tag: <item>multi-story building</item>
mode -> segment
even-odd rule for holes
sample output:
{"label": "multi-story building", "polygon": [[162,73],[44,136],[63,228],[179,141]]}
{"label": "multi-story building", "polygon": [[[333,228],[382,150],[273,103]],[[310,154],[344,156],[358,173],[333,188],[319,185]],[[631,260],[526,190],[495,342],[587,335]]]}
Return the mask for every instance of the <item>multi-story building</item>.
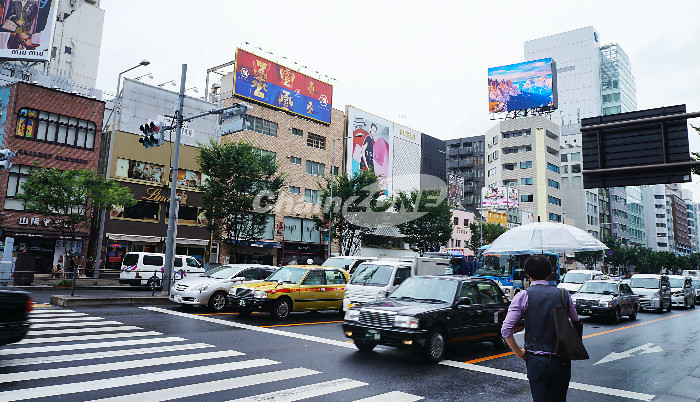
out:
{"label": "multi-story building", "polygon": [[698,244],[698,235],[697,208],[697,204],[694,203],[692,195],[692,191],[688,189],[682,189],[681,192],[683,201],[686,203],[686,207],[688,214],[688,234],[690,239],[691,247],[691,253],[698,253],[700,250],[700,244]]}
{"label": "multi-story building", "polygon": [[559,127],[547,118],[539,115],[502,121],[485,133],[486,174],[484,186],[491,187],[496,186],[517,187],[520,196],[519,209],[534,211],[538,221],[562,222],[563,215],[561,181],[561,163],[559,139]]}
{"label": "multi-story building", "polygon": [[599,212],[598,193],[597,189],[584,189],[582,175],[582,147],[575,137],[575,133],[580,133],[580,123],[573,123],[561,126],[561,133],[564,140],[560,148],[562,181],[561,185],[562,195],[562,202],[567,220],[573,220],[573,225],[587,232],[596,238],[600,238],[600,217]]}
{"label": "multi-story building", "polygon": [[79,169],[98,170],[99,155],[102,149],[102,123],[105,106],[104,102],[78,95],[21,82],[0,88],[0,142],[3,148],[11,148],[19,154],[12,159],[12,167],[7,171],[0,172],[0,205],[2,209],[0,224],[3,241],[8,246],[8,238],[14,239],[13,257],[19,252],[25,251],[36,256],[38,272],[49,273],[65,252],[71,250],[75,253],[86,256],[88,240],[93,234],[88,227],[79,228],[77,237],[70,243],[62,234],[59,228],[61,222],[46,218],[39,214],[26,210],[17,196],[31,171],[42,168],[56,168],[62,170]]}
{"label": "multi-story building", "polygon": [[447,149],[446,157],[447,171],[447,175],[457,176],[463,178],[464,185],[463,190],[463,197],[461,203],[462,207],[469,211],[476,213],[480,207],[481,190],[484,186],[484,135],[453,139],[445,141]]}
{"label": "multi-story building", "polygon": [[447,182],[447,177],[445,160],[446,150],[446,142],[421,132],[421,165],[420,169],[421,175],[420,189],[438,189]]}
{"label": "multi-story building", "polygon": [[680,185],[675,184],[666,185],[667,203],[667,215],[671,215],[673,222],[673,252],[677,254],[681,254],[685,255],[690,253],[692,248],[689,232],[688,221],[688,212],[685,200],[683,200]]}
{"label": "multi-story building", "polygon": [[667,203],[666,196],[666,187],[662,184],[649,186],[642,186],[642,193],[644,204],[644,212],[646,232],[646,247],[650,248],[655,251],[671,251],[671,246],[669,243],[669,233],[673,228],[668,223],[670,218],[667,216],[666,207]]}
{"label": "multi-story building", "polygon": [[467,248],[471,237],[471,232],[469,226],[470,224],[475,222],[475,216],[473,213],[461,208],[452,208],[453,232],[451,239],[444,245],[449,248],[463,248],[467,250],[465,255],[473,255],[472,251]]}
{"label": "multi-story building", "polygon": [[627,207],[629,226],[628,225],[629,243],[632,246],[646,246],[646,235],[644,215],[644,202],[642,188],[640,187],[627,187]]}

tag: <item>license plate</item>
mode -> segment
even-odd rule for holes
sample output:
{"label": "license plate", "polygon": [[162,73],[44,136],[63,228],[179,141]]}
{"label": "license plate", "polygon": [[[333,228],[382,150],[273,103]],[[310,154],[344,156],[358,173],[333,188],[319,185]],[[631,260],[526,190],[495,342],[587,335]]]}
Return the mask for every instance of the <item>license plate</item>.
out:
{"label": "license plate", "polygon": [[182,302],[182,297],[179,295],[175,295],[174,298],[176,302]]}
{"label": "license plate", "polygon": [[246,304],[245,300],[240,300],[238,304],[239,306],[244,307]]}
{"label": "license plate", "polygon": [[380,340],[380,331],[378,330],[371,329],[367,329],[365,338],[369,340],[374,340],[376,341]]}

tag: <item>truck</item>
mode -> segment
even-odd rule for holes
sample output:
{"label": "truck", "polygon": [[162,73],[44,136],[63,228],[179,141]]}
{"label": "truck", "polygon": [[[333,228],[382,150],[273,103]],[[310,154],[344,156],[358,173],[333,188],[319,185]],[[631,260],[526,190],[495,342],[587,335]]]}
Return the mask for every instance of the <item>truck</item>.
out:
{"label": "truck", "polygon": [[445,258],[449,259],[452,267],[453,274],[465,275],[472,276],[474,273],[481,265],[480,261],[477,257],[466,254],[466,250],[461,248],[446,248],[442,247],[440,252],[425,252],[424,257]]}

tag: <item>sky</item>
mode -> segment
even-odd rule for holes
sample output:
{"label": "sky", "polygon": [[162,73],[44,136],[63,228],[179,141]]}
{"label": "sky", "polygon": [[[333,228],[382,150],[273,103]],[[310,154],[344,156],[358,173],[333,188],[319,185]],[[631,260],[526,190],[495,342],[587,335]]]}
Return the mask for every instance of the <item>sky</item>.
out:
{"label": "sky", "polygon": [[[524,41],[592,25],[600,34],[601,44],[618,43],[629,56],[636,81],[638,109],[645,109],[686,103],[688,111],[700,111],[700,2],[696,0],[659,1],[461,1],[363,0],[343,1],[211,0],[198,2],[179,0],[101,0],[105,18],[97,83],[97,87],[107,92],[115,92],[118,73],[146,59],[152,63],[126,74],[132,78],[152,72],[154,79],[142,78],[143,82],[157,84],[180,78],[181,64],[188,64],[187,88],[196,87],[200,93],[188,92],[191,96],[203,96],[207,69],[234,60],[236,48],[241,47],[305,73],[329,81],[334,86],[333,103],[338,110],[351,105],[442,139],[482,134],[495,124],[488,112],[487,71],[489,67],[523,62]],[[690,151],[700,151],[700,135],[690,130]],[[689,188],[700,202],[700,177]],[[690,122],[700,127],[700,118]],[[179,87],[165,85],[175,92]]]}

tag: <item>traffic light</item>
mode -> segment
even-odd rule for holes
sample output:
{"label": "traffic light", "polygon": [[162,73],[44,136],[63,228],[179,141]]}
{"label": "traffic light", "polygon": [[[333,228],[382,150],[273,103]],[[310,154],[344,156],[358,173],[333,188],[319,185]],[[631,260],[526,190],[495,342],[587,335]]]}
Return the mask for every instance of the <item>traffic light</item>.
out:
{"label": "traffic light", "polygon": [[10,159],[18,154],[9,149],[3,149],[1,150],[0,151],[0,171],[7,170],[11,169],[12,164]]}
{"label": "traffic light", "polygon": [[151,121],[150,123],[146,124],[140,126],[140,129],[143,134],[142,138],[139,139],[139,142],[146,148],[154,147],[163,145],[164,141],[164,133],[167,128],[164,122],[162,121],[155,122]]}
{"label": "traffic light", "polygon": [[234,108],[228,109],[222,112],[220,122],[221,135],[225,135],[242,131],[251,127],[251,123],[247,120],[247,112],[252,109],[252,107],[244,104],[239,104]]}

